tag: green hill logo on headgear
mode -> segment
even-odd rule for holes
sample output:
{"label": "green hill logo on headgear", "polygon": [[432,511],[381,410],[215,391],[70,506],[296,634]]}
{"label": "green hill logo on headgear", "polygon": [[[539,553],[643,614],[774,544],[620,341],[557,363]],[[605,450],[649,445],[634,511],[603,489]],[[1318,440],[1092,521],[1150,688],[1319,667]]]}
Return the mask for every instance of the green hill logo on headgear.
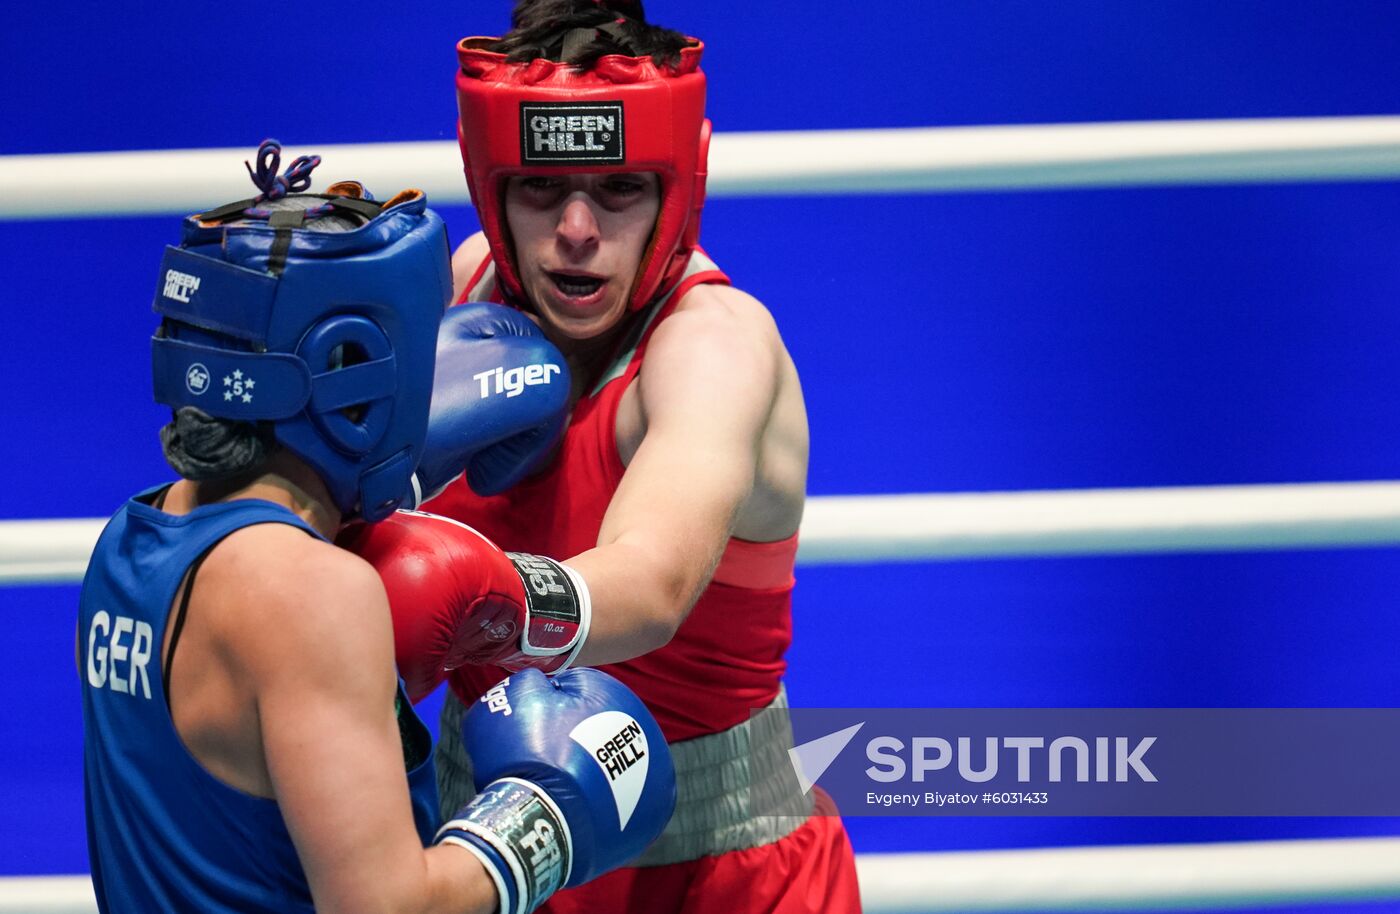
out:
{"label": "green hill logo on headgear", "polygon": [[621,102],[586,104],[537,102],[520,104],[522,162],[528,164],[617,164],[625,161],[623,106]]}

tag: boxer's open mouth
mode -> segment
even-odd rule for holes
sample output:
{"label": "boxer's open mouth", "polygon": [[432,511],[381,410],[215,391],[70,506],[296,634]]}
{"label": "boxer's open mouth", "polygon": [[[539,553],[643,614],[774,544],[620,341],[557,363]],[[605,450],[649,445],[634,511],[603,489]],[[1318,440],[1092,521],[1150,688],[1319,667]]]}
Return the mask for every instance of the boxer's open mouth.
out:
{"label": "boxer's open mouth", "polygon": [[567,296],[579,298],[589,297],[599,290],[606,283],[604,279],[584,274],[571,274],[552,271],[548,271],[548,275],[558,289]]}

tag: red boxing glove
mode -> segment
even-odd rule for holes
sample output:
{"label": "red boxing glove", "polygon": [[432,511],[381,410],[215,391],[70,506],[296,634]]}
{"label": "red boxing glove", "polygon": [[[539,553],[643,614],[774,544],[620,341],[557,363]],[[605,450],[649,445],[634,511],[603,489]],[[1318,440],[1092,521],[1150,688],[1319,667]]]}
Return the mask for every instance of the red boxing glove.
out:
{"label": "red boxing glove", "polygon": [[396,660],[411,702],[427,696],[453,669],[466,664],[497,664],[513,671],[533,667],[552,674],[571,666],[587,635],[592,611],[585,581],[572,568],[544,557],[504,551],[470,526],[437,515],[400,510],[377,524],[352,524],[339,534],[336,544],[361,556],[374,566],[386,587],[393,618]]}

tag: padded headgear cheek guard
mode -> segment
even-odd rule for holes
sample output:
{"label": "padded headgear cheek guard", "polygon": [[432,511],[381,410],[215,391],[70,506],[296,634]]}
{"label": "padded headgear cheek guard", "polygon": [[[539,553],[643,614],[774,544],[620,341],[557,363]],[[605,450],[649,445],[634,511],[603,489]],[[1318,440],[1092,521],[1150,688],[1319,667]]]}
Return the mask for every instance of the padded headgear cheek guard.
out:
{"label": "padded headgear cheek guard", "polygon": [[[290,227],[278,213],[268,222],[223,224],[213,216],[243,207],[249,201],[185,219],[182,246],[166,248],[153,308],[164,320],[151,345],[155,400],[174,408],[192,406],[220,419],[270,423],[276,440],[316,470],[342,514],[376,521],[392,513],[409,489],[426,433],[438,327],[452,290],[446,229],[420,191],[407,191],[382,206],[364,199],[352,203],[373,218],[354,230],[336,233]],[[339,205],[336,197],[307,196],[312,202]]]}
{"label": "padded headgear cheek guard", "polygon": [[704,44],[697,41],[682,50],[677,65],[659,67],[648,57],[603,56],[589,71],[543,59],[518,64],[488,49],[497,38],[473,37],[459,41],[457,87],[459,107],[458,133],[468,187],[496,264],[498,280],[508,300],[523,302],[525,297],[505,217],[505,183],[511,176],[654,172],[659,176],[661,200],[657,221],[627,302],[630,310],[639,310],[679,280],[698,241],[701,209],[704,201],[710,125],[704,115],[706,80],[699,67]]}

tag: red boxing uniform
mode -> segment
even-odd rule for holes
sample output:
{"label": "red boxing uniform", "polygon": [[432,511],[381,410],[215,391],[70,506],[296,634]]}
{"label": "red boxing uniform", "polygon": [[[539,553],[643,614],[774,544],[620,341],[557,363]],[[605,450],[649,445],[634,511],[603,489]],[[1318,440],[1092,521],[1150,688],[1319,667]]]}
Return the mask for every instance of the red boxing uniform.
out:
{"label": "red boxing uniform", "polygon": [[[747,749],[728,750],[749,741],[725,737],[748,724],[751,710],[784,701],[781,681],[791,637],[791,597],[797,538],[772,544],[730,539],[713,579],[669,644],[653,652],[603,669],[631,687],[654,713],[677,758],[682,799],[687,796],[683,758],[690,747],[698,777],[720,765],[747,765]],[[558,892],[541,910],[555,914],[590,911],[846,912],[860,909],[852,849],[829,798],[815,788],[811,797],[793,797],[802,814],[786,821],[769,816],[754,841],[708,846],[704,835],[669,841],[667,835],[635,866],[621,869],[578,888]],[[690,288],[703,283],[728,283],[727,277],[703,254],[695,253],[674,290],[655,305],[599,384],[577,402],[557,457],[548,470],[495,497],[479,497],[459,479],[426,509],[468,523],[505,549],[565,558],[595,548],[603,517],[626,469],[616,448],[616,414],[622,396],[639,371],[650,335]],[[465,666],[451,674],[451,690],[468,706],[509,673],[501,668]],[[495,299],[494,269],[489,259],[476,271],[465,297],[470,300]],[[446,725],[441,752],[452,752],[456,741]],[[726,798],[699,790],[720,806]],[[459,711],[450,700],[445,723]],[[744,802],[728,796],[730,808]],[[444,803],[457,801],[444,790]]]}

